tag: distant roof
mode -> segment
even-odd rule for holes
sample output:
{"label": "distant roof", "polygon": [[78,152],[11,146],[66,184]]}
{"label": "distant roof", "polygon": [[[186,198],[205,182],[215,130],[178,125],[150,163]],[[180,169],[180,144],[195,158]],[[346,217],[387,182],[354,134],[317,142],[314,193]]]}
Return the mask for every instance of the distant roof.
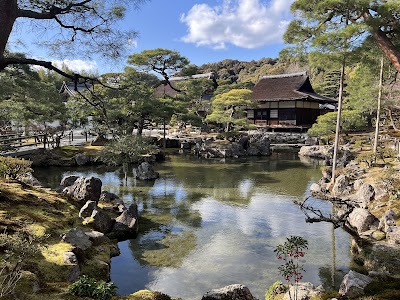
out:
{"label": "distant roof", "polygon": [[252,96],[253,100],[260,102],[273,101],[297,100],[314,101],[321,103],[336,103],[337,100],[316,94],[313,89],[308,76],[306,72],[301,72],[299,73],[286,74],[267,76],[262,76],[259,81],[254,87]]}
{"label": "distant roof", "polygon": [[[75,83],[73,82],[67,82],[63,81],[63,83],[61,87],[60,88],[59,93],[66,93],[70,96],[73,96],[75,93]],[[79,83],[76,85],[76,89],[79,91],[85,90],[93,86],[91,84]]]}

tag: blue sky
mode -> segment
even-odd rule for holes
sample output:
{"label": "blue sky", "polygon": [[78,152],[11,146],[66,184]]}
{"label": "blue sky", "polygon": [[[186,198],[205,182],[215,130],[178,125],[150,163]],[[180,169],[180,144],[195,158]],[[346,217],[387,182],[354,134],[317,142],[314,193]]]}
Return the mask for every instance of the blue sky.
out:
{"label": "blue sky", "polygon": [[[128,53],[137,53],[147,49],[164,48],[178,51],[192,63],[198,65],[211,62],[216,62],[226,59],[237,59],[243,61],[257,60],[264,57],[277,57],[280,50],[285,47],[282,37],[287,25],[292,17],[289,10],[292,0],[154,0],[150,0],[137,10],[132,9],[128,11],[124,21],[120,23],[121,28],[137,30],[139,35],[135,42],[135,46],[131,46]],[[90,59],[77,55],[73,57],[50,57],[59,64],[62,60],[75,70],[92,70],[101,73],[122,71],[126,63],[126,57],[117,62],[111,63],[94,57]],[[26,43],[20,50],[29,53],[35,57],[48,59],[46,52],[39,48]],[[21,25],[16,32],[23,34],[25,25]]]}

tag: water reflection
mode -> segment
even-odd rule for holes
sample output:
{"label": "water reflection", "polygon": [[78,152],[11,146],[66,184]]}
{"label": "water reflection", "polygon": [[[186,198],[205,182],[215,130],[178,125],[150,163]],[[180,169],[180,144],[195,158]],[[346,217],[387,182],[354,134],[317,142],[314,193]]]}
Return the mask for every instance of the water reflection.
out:
{"label": "water reflection", "polygon": [[[277,269],[279,262],[275,257],[273,251],[276,245],[284,242],[285,238],[291,235],[301,235],[309,241],[310,248],[304,262],[306,270],[304,280],[317,284],[332,285],[332,278],[336,279],[342,274],[336,270],[346,271],[349,267],[349,237],[339,229],[333,232],[330,224],[306,224],[302,213],[291,201],[305,197],[309,186],[321,177],[319,166],[311,161],[300,161],[295,154],[285,154],[277,154],[269,158],[234,160],[203,160],[185,156],[169,156],[167,161],[156,166],[161,178],[150,182],[139,181],[130,176],[127,185],[120,185],[125,176],[121,169],[95,168],[81,168],[74,170],[47,169],[42,177],[39,169],[34,173],[40,180],[54,186],[58,184],[62,176],[70,173],[86,176],[98,176],[103,182],[103,189],[116,193],[126,201],[133,201],[138,204],[140,212],[140,233],[137,239],[120,243],[121,255],[112,259],[111,278],[118,285],[120,294],[128,294],[143,288],[147,288],[185,299],[199,298],[208,290],[234,283],[245,283],[257,298],[262,299],[266,288],[280,278]],[[325,202],[315,200],[321,209],[329,210],[330,206]]]}

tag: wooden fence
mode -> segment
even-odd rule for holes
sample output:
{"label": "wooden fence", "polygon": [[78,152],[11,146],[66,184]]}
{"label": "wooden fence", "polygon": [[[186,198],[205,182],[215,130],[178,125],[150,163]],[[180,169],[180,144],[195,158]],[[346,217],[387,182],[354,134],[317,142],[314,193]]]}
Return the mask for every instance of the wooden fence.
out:
{"label": "wooden fence", "polygon": [[7,134],[4,134],[0,135],[0,149],[4,149],[6,150],[8,149],[19,148],[27,146],[39,146],[43,145],[44,148],[48,147],[48,139],[46,134],[40,134],[24,135],[17,133],[11,133]]}

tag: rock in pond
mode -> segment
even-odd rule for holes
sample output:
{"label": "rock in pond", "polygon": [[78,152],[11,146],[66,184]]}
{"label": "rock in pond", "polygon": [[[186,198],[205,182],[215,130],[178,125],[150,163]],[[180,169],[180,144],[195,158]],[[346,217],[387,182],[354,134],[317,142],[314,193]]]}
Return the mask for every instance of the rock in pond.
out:
{"label": "rock in pond", "polygon": [[234,284],[222,288],[220,289],[214,289],[210,291],[203,295],[202,300],[256,300],[256,298],[252,295],[250,291],[245,285],[239,284]]}

